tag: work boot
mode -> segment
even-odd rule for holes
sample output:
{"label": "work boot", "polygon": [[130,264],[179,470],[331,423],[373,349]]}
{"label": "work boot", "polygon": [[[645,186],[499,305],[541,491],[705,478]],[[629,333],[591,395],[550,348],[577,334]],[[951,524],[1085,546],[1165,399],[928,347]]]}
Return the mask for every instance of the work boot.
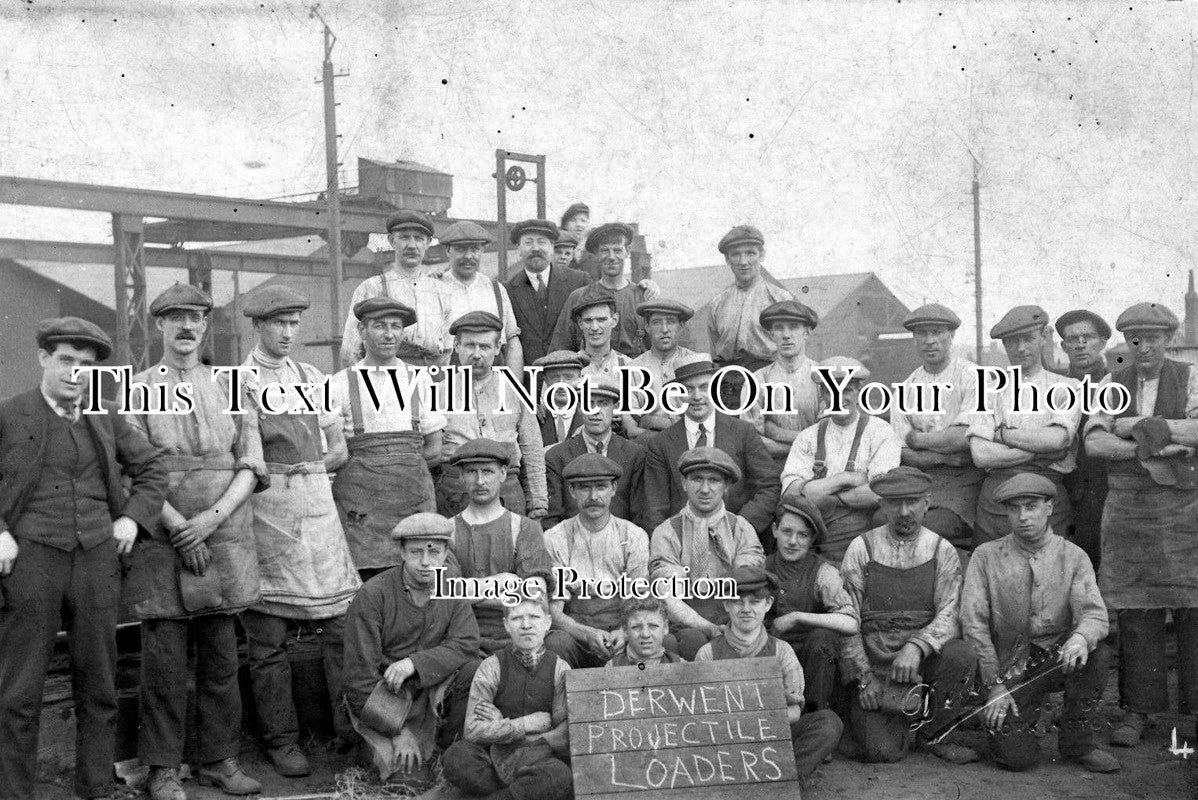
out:
{"label": "work boot", "polygon": [[1110,736],[1110,743],[1115,746],[1126,747],[1134,747],[1139,744],[1148,721],[1146,715],[1140,714],[1136,712],[1128,711]]}
{"label": "work boot", "polygon": [[186,800],[186,795],[180,783],[177,768],[157,767],[150,768],[147,784],[147,789],[150,800]]}
{"label": "work boot", "polygon": [[301,777],[309,775],[311,771],[308,761],[303,753],[295,743],[285,745],[268,749],[268,755],[277,773],[285,777]]}
{"label": "work boot", "polygon": [[241,767],[236,758],[231,757],[202,766],[197,772],[198,784],[206,786],[217,786],[227,794],[236,795],[246,795],[261,792],[261,784],[247,775]]}
{"label": "work boot", "polygon": [[943,760],[958,765],[976,762],[979,758],[979,754],[971,748],[947,742],[941,742],[936,744],[924,743],[924,749]]}
{"label": "work boot", "polygon": [[1088,771],[1098,773],[1113,773],[1121,770],[1121,764],[1115,757],[1105,750],[1095,748],[1080,756],[1070,757],[1068,759],[1078,763]]}

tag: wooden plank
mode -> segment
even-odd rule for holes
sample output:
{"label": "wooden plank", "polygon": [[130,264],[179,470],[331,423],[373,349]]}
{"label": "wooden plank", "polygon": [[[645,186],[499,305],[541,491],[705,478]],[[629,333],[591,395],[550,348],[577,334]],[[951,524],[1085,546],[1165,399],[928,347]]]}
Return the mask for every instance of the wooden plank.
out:
{"label": "wooden plank", "polygon": [[749,679],[782,677],[780,662],[775,657],[731,660],[652,665],[642,668],[635,666],[614,668],[610,667],[572,670],[567,673],[567,691],[578,691],[604,688],[613,689],[654,685],[664,685],[682,682],[731,681]]}
{"label": "wooden plank", "polygon": [[733,747],[702,747],[682,748],[666,751],[640,751],[573,756],[571,760],[576,795],[610,794],[615,792],[628,793],[659,789],[673,790],[697,787],[729,787],[767,782],[792,782],[797,780],[797,770],[789,741],[771,741],[751,745],[742,743]]}
{"label": "wooden plank", "polygon": [[780,677],[771,679],[727,680],[615,689],[602,689],[571,693],[568,687],[567,703],[570,722],[610,721],[619,719],[652,718],[704,715],[724,715],[746,711],[785,709],[786,701]]}
{"label": "wooden plank", "polygon": [[572,755],[620,752],[649,749],[663,750],[681,747],[721,746],[789,739],[789,724],[786,712],[783,708],[774,710],[743,712],[708,718],[692,716],[571,723],[569,732]]}
{"label": "wooden plank", "polygon": [[[734,792],[736,800],[801,800],[800,784],[796,781],[779,781],[751,784],[742,784],[727,787],[717,786],[639,791],[635,793],[636,800],[729,800],[729,795]],[[606,800],[614,794],[590,794],[591,800]]]}

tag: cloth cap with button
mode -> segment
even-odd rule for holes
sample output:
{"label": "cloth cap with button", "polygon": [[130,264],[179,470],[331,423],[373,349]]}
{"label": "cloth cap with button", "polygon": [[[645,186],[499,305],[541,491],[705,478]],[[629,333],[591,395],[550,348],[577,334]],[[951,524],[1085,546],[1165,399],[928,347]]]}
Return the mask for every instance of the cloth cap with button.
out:
{"label": "cloth cap with button", "polygon": [[102,361],[110,357],[113,347],[112,339],[100,327],[91,322],[77,317],[67,316],[67,317],[43,319],[36,328],[35,337],[37,344],[43,350],[52,351],[55,343],[64,342],[93,347],[96,351],[97,360]]}
{"label": "cloth cap with button", "polygon": [[587,353],[564,350],[555,350],[535,360],[532,366],[540,366],[546,370],[557,369],[580,369],[590,364],[591,358]]}
{"label": "cloth cap with button", "polygon": [[565,227],[576,215],[583,214],[590,215],[590,207],[585,203],[577,202],[570,205],[563,214],[561,220],[561,227]]}
{"label": "cloth cap with button", "polygon": [[793,514],[805,519],[812,531],[813,543],[817,543],[825,539],[828,535],[826,525],[818,508],[812,501],[805,497],[789,495],[782,498],[775,512],[775,521],[780,522],[785,514]]}
{"label": "cloth cap with button", "polygon": [[914,498],[921,497],[928,494],[932,485],[931,477],[919,469],[908,466],[900,466],[874,478],[869,483],[870,490],[879,497],[891,499]]}
{"label": "cloth cap with button", "polygon": [[1004,503],[1020,497],[1031,496],[1037,496],[1049,499],[1056,499],[1057,491],[1055,484],[1045,476],[1034,473],[1020,473],[1005,481],[996,488],[994,498],[995,502]]}
{"label": "cloth cap with button", "polygon": [[1162,304],[1145,302],[1134,305],[1122,312],[1116,322],[1116,329],[1121,332],[1125,332],[1129,330],[1158,330],[1175,331],[1179,326],[1179,321],[1175,314]]}
{"label": "cloth cap with button", "polygon": [[727,232],[720,240],[717,246],[719,251],[725,255],[735,245],[747,243],[755,244],[764,247],[764,237],[759,229],[751,225],[737,225]]}
{"label": "cloth cap with button", "polygon": [[576,457],[567,464],[562,473],[563,480],[568,482],[604,479],[618,480],[623,474],[623,468],[619,463],[605,456],[594,453],[586,453]]}
{"label": "cloth cap with button", "polygon": [[481,226],[471,220],[459,220],[448,226],[437,239],[441,244],[447,246],[453,245],[476,244],[486,245],[492,241],[488,232]]}
{"label": "cloth cap with button", "polygon": [[442,540],[448,542],[452,541],[455,527],[453,521],[433,512],[420,512],[411,515],[400,521],[392,530],[390,535],[393,540],[416,539],[429,539]]}
{"label": "cloth cap with button", "polygon": [[558,239],[559,229],[552,221],[543,219],[529,219],[518,222],[512,226],[509,235],[510,243],[518,245],[521,237],[527,233],[538,233],[544,235],[552,242]]}
{"label": "cloth cap with button", "polygon": [[950,309],[938,303],[931,303],[919,307],[909,312],[902,324],[905,329],[912,331],[921,326],[942,326],[954,331],[961,326],[961,318]]}
{"label": "cloth cap with button", "polygon": [[674,377],[669,383],[682,383],[691,378],[704,375],[710,375],[716,373],[716,368],[714,364],[706,354],[701,354],[676,366]]}
{"label": "cloth cap with button", "polygon": [[1099,336],[1104,339],[1109,339],[1112,334],[1111,327],[1102,317],[1091,311],[1084,309],[1075,309],[1062,314],[1054,323],[1055,330],[1063,340],[1065,336],[1065,329],[1070,325],[1082,322],[1091,322]]}
{"label": "cloth cap with button", "polygon": [[360,321],[365,322],[371,319],[387,316],[399,316],[406,327],[416,323],[416,311],[409,306],[388,296],[379,296],[365,299],[354,305],[353,312],[356,318]]}
{"label": "cloth cap with button", "polygon": [[762,328],[767,330],[774,322],[789,321],[805,325],[812,330],[818,326],[818,314],[811,308],[799,302],[792,300],[785,300],[768,305],[759,315],[759,322]]}
{"label": "cloth cap with button", "polygon": [[397,212],[388,218],[386,226],[387,233],[391,233],[405,229],[413,229],[422,231],[430,238],[434,235],[435,231],[432,221],[425,215],[415,211],[407,210]]}
{"label": "cloth cap with button", "polygon": [[[817,364],[816,368],[826,368],[835,382],[839,384],[851,372],[850,380],[864,382],[870,380],[871,372],[859,360],[848,357],[836,356],[823,360]],[[813,382],[822,387],[826,384],[818,371],[812,369],[811,378]]]}
{"label": "cloth cap with button", "polygon": [[603,244],[611,242],[613,239],[620,238],[625,246],[631,245],[635,235],[631,226],[620,222],[611,222],[598,226],[589,233],[585,245],[586,251],[593,254],[597,252],[599,247]]}
{"label": "cloth cap with button", "polygon": [[200,310],[206,313],[213,308],[213,301],[210,295],[197,287],[182,282],[177,282],[157,296],[149,306],[149,314],[156,317],[161,316],[174,309]]}
{"label": "cloth cap with button", "polygon": [[587,309],[601,305],[609,307],[614,314],[618,314],[618,306],[614,294],[600,288],[595,284],[583,291],[571,313],[573,319],[577,321]]}
{"label": "cloth cap with button", "polygon": [[680,302],[669,299],[661,298],[641,303],[635,309],[637,314],[647,320],[655,313],[673,315],[677,317],[680,322],[686,322],[694,316],[694,310]]}
{"label": "cloth cap with button", "polygon": [[677,464],[680,474],[684,476],[697,469],[707,469],[715,471],[723,475],[728,483],[738,483],[742,477],[741,469],[730,456],[721,449],[710,447],[697,447],[686,451],[680,456]]}
{"label": "cloth cap with button", "polygon": [[999,340],[1024,332],[1037,329],[1047,324],[1049,320],[1047,313],[1040,307],[1035,305],[1022,305],[1011,308],[1003,317],[990,331],[990,339]]}
{"label": "cloth cap with button", "polygon": [[770,596],[774,596],[779,590],[781,585],[779,579],[761,566],[742,566],[735,567],[731,576],[736,583],[738,596],[742,596],[766,590]]}
{"label": "cloth cap with button", "polygon": [[485,438],[476,438],[468,441],[459,446],[455,452],[448,460],[451,465],[459,467],[466,464],[488,462],[497,462],[505,466],[510,464],[511,452],[508,446],[496,441]]}
{"label": "cloth cap with button", "polygon": [[455,335],[461,332],[490,331],[500,332],[503,328],[503,324],[497,315],[484,311],[471,311],[457,318],[451,325],[449,329],[450,335]]}
{"label": "cloth cap with button", "polygon": [[597,380],[591,380],[588,382],[589,388],[589,395],[593,398],[607,398],[618,404],[621,396],[619,385],[610,379],[604,378]]}
{"label": "cloth cap with button", "polygon": [[580,242],[581,238],[577,233],[563,229],[559,231],[555,242],[554,243],[554,248],[567,247],[575,248]]}
{"label": "cloth cap with button", "polygon": [[243,310],[244,316],[257,320],[264,320],[282,314],[306,310],[311,305],[307,297],[296,290],[284,285],[273,285],[254,292],[247,300]]}

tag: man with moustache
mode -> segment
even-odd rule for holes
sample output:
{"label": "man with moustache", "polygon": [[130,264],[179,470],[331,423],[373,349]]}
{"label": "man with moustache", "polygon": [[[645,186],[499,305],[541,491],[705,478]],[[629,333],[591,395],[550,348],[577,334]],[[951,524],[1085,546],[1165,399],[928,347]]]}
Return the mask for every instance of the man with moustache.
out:
{"label": "man with moustache", "polygon": [[180,385],[190,385],[194,408],[184,415],[153,407],[125,410],[146,412],[126,417],[161,453],[171,481],[160,520],[135,554],[128,590],[133,612],[141,621],[141,651],[139,760],[150,768],[147,787],[151,800],[185,800],[178,772],[183,759],[188,697],[188,636],[195,647],[196,734],[200,783],[217,783],[227,794],[244,795],[262,790],[239,766],[241,711],[235,618],[261,598],[250,495],[270,485],[256,414],[230,415],[228,381],[216,379],[213,369],[200,363],[200,353],[213,303],[207,292],[178,282],[154,299],[149,308],[163,339],[163,360],[132,378],[133,383],[152,387],[167,386],[169,398]]}
{"label": "man with moustache", "polygon": [[525,363],[534,363],[551,352],[554,327],[568,296],[575,290],[589,284],[590,280],[585,273],[571,268],[574,246],[579,241],[572,234],[561,233],[550,220],[530,219],[517,223],[511,230],[510,239],[519,249],[520,262],[516,272],[505,284],[520,331]]}
{"label": "man with moustache", "polygon": [[506,289],[502,284],[479,272],[479,264],[483,249],[491,240],[486,231],[476,223],[467,220],[456,222],[447,227],[440,237],[440,241],[446,248],[451,270],[442,274],[441,279],[447,287],[450,300],[449,312],[451,320],[455,320],[472,311],[483,311],[495,314],[503,323],[500,341],[500,353],[503,359],[497,361],[519,374],[525,363],[519,327]]}
{"label": "man with moustache", "polygon": [[[909,313],[902,325],[911,332],[921,364],[902,384],[908,412],[892,407],[890,415],[893,431],[902,444],[902,463],[919,469],[932,477],[932,500],[923,524],[947,539],[962,553],[968,553],[973,548],[973,531],[978,495],[983,476],[972,460],[968,435],[969,412],[976,408],[977,376],[975,364],[953,354],[953,338],[961,323],[959,317],[946,307],[935,303],[922,306]],[[951,389],[941,393],[941,410],[931,411],[931,384],[951,384]],[[927,411],[915,409],[921,388]]]}
{"label": "man with moustache", "polygon": [[330,404],[340,409],[341,428],[347,444],[348,460],[338,467],[333,484],[333,495],[353,560],[363,581],[402,562],[402,556],[389,533],[400,520],[419,511],[435,511],[436,499],[430,469],[439,466],[446,416],[430,409],[425,392],[408,365],[396,356],[403,331],[416,322],[414,310],[387,296],[364,299],[354,307],[359,336],[365,344],[366,356],[330,377],[329,384]]}
{"label": "man with moustache", "polygon": [[563,442],[576,433],[583,423],[583,415],[579,413],[577,400],[567,396],[567,388],[558,387],[552,396],[560,397],[555,406],[549,406],[550,389],[559,383],[576,388],[581,382],[583,369],[591,362],[587,354],[568,351],[554,351],[534,361],[534,366],[542,368],[538,385],[539,392],[537,414],[543,444],[547,447]]}
{"label": "man with moustache", "polygon": [[[673,379],[677,365],[702,355],[680,345],[684,324],[694,316],[694,311],[686,305],[670,299],[660,298],[638,305],[636,311],[644,320],[649,349],[630,361],[629,365],[649,370],[650,381],[645,390],[658,399],[663,387]],[[672,414],[658,406],[655,410],[626,421],[629,436],[645,444],[651,436],[677,422],[681,415]]]}
{"label": "man with moustache", "polygon": [[352,310],[358,303],[371,297],[388,296],[412,308],[416,315],[416,323],[404,330],[397,351],[397,357],[413,366],[447,365],[451,352],[447,330],[452,321],[451,302],[445,283],[426,274],[422,268],[423,259],[434,234],[434,226],[429,217],[414,211],[400,211],[390,217],[387,223],[388,240],[394,251],[394,263],[384,274],[364,280],[353,293],[342,337],[341,360],[344,364],[354,363],[365,355]]}
{"label": "man with moustache", "polygon": [[[109,403],[92,415],[81,412],[92,379],[85,369],[110,357],[112,341],[97,325],[75,317],[41,320],[35,334],[42,377],[38,387],[0,402],[0,797],[30,800],[35,797],[39,728],[44,685],[58,630],[63,630],[64,610],[73,678],[73,696],[76,725],[74,794],[84,800],[111,794],[118,708],[115,684],[121,558],[133,552],[136,539],[157,528],[169,479],[160,453]],[[121,484],[130,479],[128,492]]]}
{"label": "man with moustache", "polygon": [[[773,362],[753,373],[760,394],[743,417],[757,428],[769,453],[782,465],[788,456],[795,439],[801,431],[817,422],[818,392],[811,379],[814,362],[804,354],[808,337],[818,324],[818,315],[814,310],[796,301],[785,300],[769,306],[760,313],[758,321],[775,347]],[[780,412],[765,412],[768,384],[776,384],[790,390],[774,390],[775,405],[791,410]],[[750,389],[746,384],[741,393],[742,405],[747,401]]]}

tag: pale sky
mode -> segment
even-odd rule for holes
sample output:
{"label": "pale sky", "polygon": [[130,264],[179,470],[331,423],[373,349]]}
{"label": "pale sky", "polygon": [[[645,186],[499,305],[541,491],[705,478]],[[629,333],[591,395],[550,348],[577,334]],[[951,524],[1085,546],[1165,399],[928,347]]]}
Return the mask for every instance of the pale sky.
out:
{"label": "pale sky", "polygon": [[[873,270],[909,305],[938,300],[973,320],[971,150],[981,163],[985,329],[1016,303],[1040,303],[1054,317],[1071,307],[1091,307],[1109,319],[1141,299],[1163,302],[1181,316],[1186,271],[1194,266],[1195,172],[1193,146],[1196,3],[883,3],[515,2],[326,0],[321,9],[337,32],[338,116],[345,170],[354,183],[356,157],[415,160],[455,175],[452,215],[495,218],[494,148],[546,155],[549,217],[579,198],[591,204],[594,221],[639,221],[659,270],[721,262],[715,243],[731,225],[751,221],[767,236],[766,266],[779,277]],[[250,197],[270,197],[319,190],[324,184],[319,25],[299,2],[7,3],[1,14],[0,174]],[[95,241],[111,240],[107,217],[2,206],[0,236]],[[509,201],[510,219],[532,215],[532,186]]]}

